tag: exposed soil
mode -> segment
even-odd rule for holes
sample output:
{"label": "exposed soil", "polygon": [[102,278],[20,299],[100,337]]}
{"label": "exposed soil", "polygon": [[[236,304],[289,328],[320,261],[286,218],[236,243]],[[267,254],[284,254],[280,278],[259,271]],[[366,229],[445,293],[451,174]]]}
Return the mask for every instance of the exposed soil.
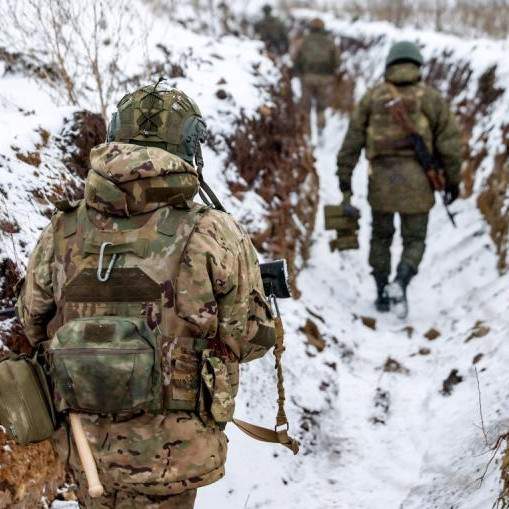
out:
{"label": "exposed soil", "polygon": [[4,432],[0,432],[0,441],[3,445],[0,449],[0,507],[15,509],[40,508],[45,507],[42,502],[42,498],[45,494],[51,501],[58,489],[65,481],[65,474],[63,466],[54,453],[49,441],[26,447],[17,446],[14,442],[8,439]]}

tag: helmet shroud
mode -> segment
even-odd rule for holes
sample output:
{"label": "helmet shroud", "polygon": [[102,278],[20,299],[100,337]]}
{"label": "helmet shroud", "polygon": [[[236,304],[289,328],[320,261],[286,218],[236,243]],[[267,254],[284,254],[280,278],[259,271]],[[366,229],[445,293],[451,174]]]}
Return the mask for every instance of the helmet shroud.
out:
{"label": "helmet shroud", "polygon": [[176,155],[191,164],[201,162],[201,155],[200,144],[206,140],[206,125],[198,107],[192,99],[178,89],[160,86],[161,79],[157,84],[146,86],[124,96],[117,105],[117,112],[113,114],[108,129],[107,142],[116,141],[141,145],[158,147]]}

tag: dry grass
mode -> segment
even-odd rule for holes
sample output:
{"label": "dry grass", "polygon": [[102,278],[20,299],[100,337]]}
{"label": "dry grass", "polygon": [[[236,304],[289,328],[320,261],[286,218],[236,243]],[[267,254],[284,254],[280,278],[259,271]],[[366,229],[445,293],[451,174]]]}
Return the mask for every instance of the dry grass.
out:
{"label": "dry grass", "polygon": [[[376,21],[388,21],[398,26],[412,25],[417,27],[428,28],[464,36],[486,35],[497,38],[505,38],[509,31],[509,0],[456,0],[453,6],[446,0],[345,0],[341,2],[323,0],[320,5],[323,10],[332,11],[341,16],[347,15],[353,19],[362,19]],[[279,0],[280,9],[286,10],[297,7],[317,8],[317,0]]]}

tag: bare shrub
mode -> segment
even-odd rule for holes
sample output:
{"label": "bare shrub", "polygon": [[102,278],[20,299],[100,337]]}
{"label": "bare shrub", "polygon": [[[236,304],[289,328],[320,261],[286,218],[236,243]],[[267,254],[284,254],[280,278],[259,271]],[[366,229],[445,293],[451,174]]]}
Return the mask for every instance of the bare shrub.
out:
{"label": "bare shrub", "polygon": [[505,38],[509,30],[509,0],[356,0],[345,0],[341,2],[334,0],[279,0],[278,5],[281,10],[287,11],[293,8],[301,7],[328,11],[340,16],[346,15],[353,19],[362,19],[374,21],[388,21],[398,26],[411,25],[423,28],[428,28],[464,36],[486,35],[498,38]]}
{"label": "bare shrub", "polygon": [[122,72],[121,60],[129,55],[133,45],[131,26],[139,26],[139,19],[132,25],[135,13],[129,0],[89,0],[85,2],[77,2],[73,0],[4,0],[0,18],[0,41],[4,46],[11,48],[42,64],[35,75],[40,78],[55,91],[60,101],[73,106],[84,107],[92,105],[106,118],[108,105],[117,91]]}

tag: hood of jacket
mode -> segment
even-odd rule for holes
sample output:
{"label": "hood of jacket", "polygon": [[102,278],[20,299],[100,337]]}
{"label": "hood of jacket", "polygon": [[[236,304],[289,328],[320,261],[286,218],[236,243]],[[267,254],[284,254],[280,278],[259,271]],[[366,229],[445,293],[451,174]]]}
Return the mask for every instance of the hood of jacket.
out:
{"label": "hood of jacket", "polygon": [[85,184],[85,198],[87,206],[106,214],[124,217],[146,213],[168,205],[188,209],[199,188],[198,173],[195,168],[177,156],[159,148],[114,142],[102,144],[92,149],[90,159],[92,165]]}
{"label": "hood of jacket", "polygon": [[421,71],[420,67],[413,63],[407,62],[392,65],[387,68],[385,72],[385,80],[396,85],[413,84],[418,83],[421,79]]}

